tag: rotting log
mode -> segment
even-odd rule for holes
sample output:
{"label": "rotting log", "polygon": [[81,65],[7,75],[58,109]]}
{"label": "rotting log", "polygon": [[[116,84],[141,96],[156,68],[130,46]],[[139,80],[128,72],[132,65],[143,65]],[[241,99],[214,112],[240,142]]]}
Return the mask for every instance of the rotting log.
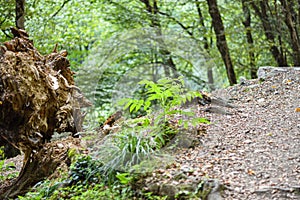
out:
{"label": "rotting log", "polygon": [[[57,161],[51,157],[55,150],[49,143],[54,132],[70,132],[74,133],[81,131],[81,127],[84,116],[80,108],[89,106],[90,102],[82,95],[79,88],[75,86],[73,75],[74,74],[71,70],[66,51],[57,52],[56,48],[48,55],[44,56],[40,54],[34,46],[28,35],[25,31],[14,28],[10,28],[14,37],[11,41],[5,42],[4,46],[0,46],[0,138],[20,150],[24,153],[24,161],[22,169],[15,183],[10,187],[5,190],[0,190],[0,199],[12,198],[25,191],[32,186],[38,181],[50,175],[49,172],[53,171],[57,165]],[[46,173],[40,173],[41,166]],[[36,171],[35,178],[31,175]],[[63,152],[62,158],[67,152]]]}

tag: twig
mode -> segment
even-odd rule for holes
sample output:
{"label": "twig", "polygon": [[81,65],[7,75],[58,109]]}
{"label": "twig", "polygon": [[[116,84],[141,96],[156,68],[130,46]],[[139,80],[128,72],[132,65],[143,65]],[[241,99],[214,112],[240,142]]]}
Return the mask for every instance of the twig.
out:
{"label": "twig", "polygon": [[70,0],[65,0],[61,6],[49,19],[49,20],[55,17],[63,8]]}
{"label": "twig", "polygon": [[5,30],[1,29],[1,30],[5,35],[7,37],[11,39],[14,38],[12,37],[5,32]]}

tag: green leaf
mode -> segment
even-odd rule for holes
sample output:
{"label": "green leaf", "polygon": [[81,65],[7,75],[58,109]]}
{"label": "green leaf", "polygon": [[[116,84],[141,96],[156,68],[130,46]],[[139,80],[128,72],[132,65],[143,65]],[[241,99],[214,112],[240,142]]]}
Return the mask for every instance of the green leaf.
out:
{"label": "green leaf", "polygon": [[129,112],[130,110],[130,113],[135,109],[136,105],[137,104],[131,104],[130,108]]}
{"label": "green leaf", "polygon": [[192,101],[192,97],[191,93],[187,93],[187,97],[188,101],[192,102],[190,101]]}
{"label": "green leaf", "polygon": [[151,105],[151,101],[149,99],[145,102],[144,107],[144,109],[146,112]]}
{"label": "green leaf", "polygon": [[184,128],[187,129],[188,127],[188,122],[186,121],[184,121]]}
{"label": "green leaf", "polygon": [[130,174],[130,173],[117,173],[116,178],[118,178],[120,182],[121,183],[125,185],[129,183],[129,182],[133,180],[133,177],[129,176]]}
{"label": "green leaf", "polygon": [[128,100],[128,103],[122,108],[125,110],[129,108],[129,107],[132,103],[131,99],[129,102]]}
{"label": "green leaf", "polygon": [[183,121],[183,119],[179,119],[178,122],[179,125],[182,125]]}
{"label": "green leaf", "polygon": [[131,100],[127,98],[124,98],[122,99],[117,102],[117,105],[121,106],[129,102]]}
{"label": "green leaf", "polygon": [[161,95],[159,94],[153,94],[146,100],[150,101],[155,100],[160,100],[161,99]]}
{"label": "green leaf", "polygon": [[202,94],[199,92],[195,92],[195,96],[202,98],[203,98]]}
{"label": "green leaf", "polygon": [[139,111],[144,102],[144,100],[139,100],[137,103],[136,107],[135,108],[135,112]]}
{"label": "green leaf", "polygon": [[208,119],[204,118],[196,118],[192,119],[192,124],[195,124],[196,125],[200,123],[210,124],[210,121]]}

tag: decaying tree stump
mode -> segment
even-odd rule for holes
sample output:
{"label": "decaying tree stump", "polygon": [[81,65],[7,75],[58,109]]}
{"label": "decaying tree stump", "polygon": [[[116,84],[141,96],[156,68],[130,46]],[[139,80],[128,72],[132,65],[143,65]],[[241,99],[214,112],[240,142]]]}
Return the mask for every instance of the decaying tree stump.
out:
{"label": "decaying tree stump", "polygon": [[11,188],[6,188],[6,191],[0,191],[0,199],[11,197],[23,192],[29,187],[49,175],[49,172],[53,171],[57,165],[57,160],[52,159],[53,153],[65,155],[66,151],[61,151],[57,153],[53,145],[48,144],[54,132],[70,132],[74,133],[81,131],[81,127],[84,116],[79,109],[88,106],[89,103],[80,92],[79,88],[74,85],[73,72],[69,69],[70,65],[68,60],[66,51],[56,52],[56,48],[50,55],[42,56],[35,48],[32,42],[25,31],[11,28],[14,38],[0,47],[0,140],[9,143],[24,152],[24,160],[23,167],[18,178]]}

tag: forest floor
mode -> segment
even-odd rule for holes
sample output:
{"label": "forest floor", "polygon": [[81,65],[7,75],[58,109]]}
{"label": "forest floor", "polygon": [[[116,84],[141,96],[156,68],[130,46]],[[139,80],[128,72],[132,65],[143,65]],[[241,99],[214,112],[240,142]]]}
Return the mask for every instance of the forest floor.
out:
{"label": "forest floor", "polygon": [[284,69],[288,71],[270,73],[262,82],[258,80],[246,81],[243,85],[239,85],[220,91],[216,91],[216,96],[231,100],[235,107],[229,110],[231,115],[221,115],[214,114],[208,117],[212,120],[212,125],[208,128],[207,133],[203,139],[203,145],[198,148],[194,155],[198,163],[201,163],[205,172],[208,176],[220,179],[223,184],[228,186],[223,195],[225,199],[300,199],[300,70]]}
{"label": "forest floor", "polygon": [[[165,183],[172,185],[177,185],[200,181],[204,176],[211,180],[218,180],[216,191],[222,196],[210,197],[211,200],[223,199],[230,200],[235,200],[249,199],[253,200],[272,199],[300,199],[300,70],[289,70],[284,72],[276,73],[266,77],[264,81],[254,80],[247,80],[242,84],[216,91],[212,95],[218,98],[228,100],[233,107],[215,105],[197,106],[197,112],[200,116],[204,116],[211,121],[210,125],[205,126],[206,132],[197,132],[190,134],[198,141],[189,148],[179,148],[173,151],[174,162],[165,169],[159,169],[153,172],[145,181],[148,186],[155,183],[161,186]],[[171,187],[166,187],[165,195],[172,191]],[[11,159],[6,161],[22,161],[20,157],[16,157],[20,159]],[[21,165],[17,165],[17,170]]]}
{"label": "forest floor", "polygon": [[[189,168],[190,173],[184,174],[194,179],[199,176],[203,176],[219,180],[220,184],[224,186],[221,194],[224,200],[235,200],[249,199],[253,200],[272,199],[300,199],[300,70],[291,69],[281,72],[275,72],[265,77],[265,81],[255,80],[246,81],[242,84],[213,92],[213,96],[227,100],[235,107],[231,108],[210,104],[205,107],[201,106],[198,107],[198,112],[200,116],[204,115],[213,122],[207,127],[206,133],[200,138],[201,143],[193,148],[185,149],[176,152],[176,161],[173,168],[179,168],[184,171],[185,168]],[[169,174],[174,174],[174,169],[169,169],[162,172],[160,176],[165,177]],[[177,183],[179,181],[170,178],[169,182]],[[218,196],[212,199],[223,199]],[[203,112],[209,110],[214,112]]]}

